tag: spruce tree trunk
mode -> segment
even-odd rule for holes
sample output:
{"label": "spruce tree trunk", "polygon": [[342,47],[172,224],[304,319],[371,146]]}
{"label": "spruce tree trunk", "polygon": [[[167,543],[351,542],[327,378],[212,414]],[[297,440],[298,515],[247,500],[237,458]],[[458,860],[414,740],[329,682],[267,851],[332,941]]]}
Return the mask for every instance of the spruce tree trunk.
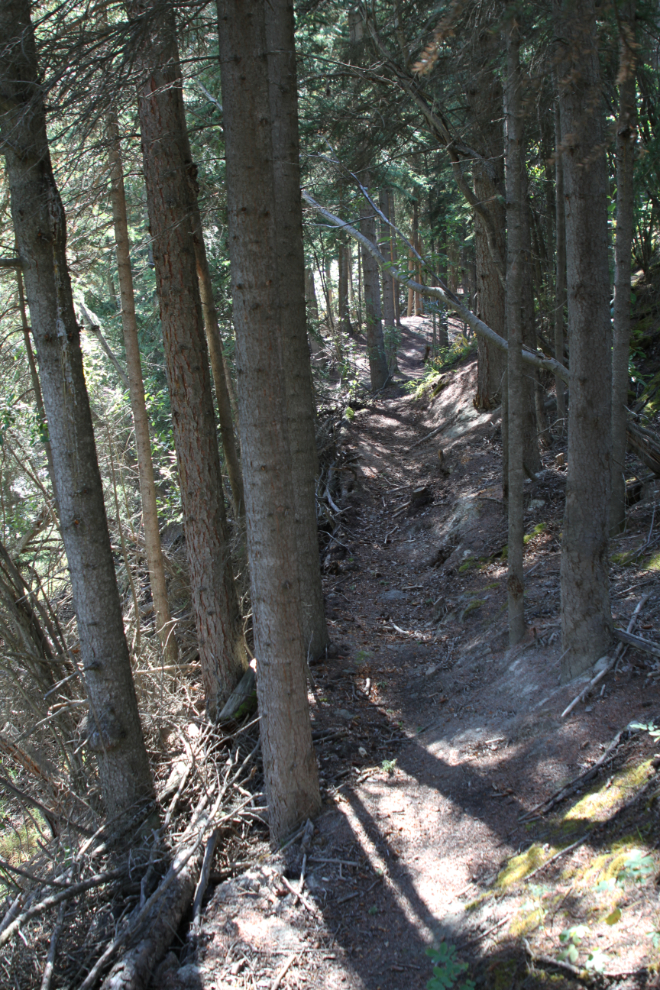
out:
{"label": "spruce tree trunk", "polygon": [[[473,168],[473,187],[478,200],[486,205],[494,232],[492,250],[489,246],[485,225],[478,212],[474,213],[475,235],[476,288],[478,304],[477,315],[500,335],[506,337],[505,288],[500,273],[504,268],[506,253],[506,221],[505,208],[495,192],[502,192],[504,183],[503,162],[503,131],[501,121],[502,95],[501,85],[493,69],[499,43],[497,32],[482,31],[476,40],[476,70],[467,93],[472,133],[471,140],[484,157],[484,162],[475,162]],[[476,408],[487,410],[497,406],[503,393],[503,378],[507,363],[504,353],[479,337],[478,344],[478,378],[477,393],[474,401]],[[499,269],[491,251],[496,250],[500,264]]]}
{"label": "spruce tree trunk", "polygon": [[[564,357],[566,294],[566,238],[565,215],[564,172],[563,156],[561,152],[561,129],[559,100],[557,102],[555,113],[555,195],[556,239],[555,317],[554,322],[554,343],[556,359],[563,363]],[[555,382],[557,402],[557,418],[563,420],[561,432],[566,433],[567,427],[567,412],[565,398],[565,383],[557,376]]]}
{"label": "spruce tree trunk", "polygon": [[264,9],[267,46],[273,157],[278,270],[279,285],[287,289],[280,292],[280,330],[283,347],[283,367],[286,392],[289,448],[291,454],[304,641],[308,659],[317,659],[329,644],[321,579],[315,495],[315,485],[319,469],[315,433],[315,409],[306,321],[305,290],[305,274],[300,185],[297,78],[294,32],[294,10],[292,0],[269,0]]}
{"label": "spruce tree trunk", "polygon": [[340,243],[338,247],[338,266],[339,270],[338,285],[338,307],[339,329],[342,334],[351,334],[351,327],[349,305],[349,255],[346,243]]}
{"label": "spruce tree trunk", "polygon": [[317,322],[319,319],[318,303],[316,295],[315,287],[314,270],[310,267],[305,267],[305,286],[306,306],[309,311],[309,315],[311,319]]}
{"label": "spruce tree trunk", "polygon": [[80,642],[81,666],[88,698],[87,745],[96,755],[105,809],[109,818],[121,815],[137,803],[153,798],[153,785],[138,712],[108,530],[77,325],[66,258],[66,225],[63,207],[53,175],[47,139],[45,111],[28,0],[6,0],[0,7],[0,95],[0,151],[5,154],[13,220],[37,351],[45,410],[48,421],[61,530],[69,567]]}
{"label": "spruce tree trunk", "polygon": [[[395,325],[396,319],[395,310],[394,281],[391,275],[387,270],[382,270],[383,320],[386,328],[384,332],[390,339],[385,342],[386,354],[389,372],[392,374],[398,371]],[[381,238],[379,245],[381,252],[388,260],[392,260],[392,241],[391,230],[388,224],[381,222],[380,227]],[[379,207],[384,216],[389,217],[389,207],[390,199],[389,190],[381,189],[379,195]]]}
{"label": "spruce tree trunk", "polygon": [[[395,325],[401,329],[401,314],[399,288],[399,283],[391,278]],[[390,188],[388,200],[388,210],[387,214],[392,223],[396,225],[395,198],[395,193]],[[398,260],[397,253],[397,245],[396,236],[390,236],[390,260],[395,266]]]}
{"label": "spruce tree trunk", "polygon": [[[537,342],[535,326],[531,240],[531,213],[528,201],[528,180],[524,158],[521,167],[521,179],[522,183],[520,229],[522,241],[522,338],[523,344],[536,351]],[[539,388],[538,371],[528,366],[522,371],[523,433],[523,446],[524,468],[527,475],[534,475],[540,471],[542,466],[540,454],[539,433],[543,427],[539,422],[537,397]]]}
{"label": "spruce tree trunk", "polygon": [[525,631],[523,569],[523,493],[524,473],[523,462],[525,387],[522,359],[523,327],[523,279],[525,263],[524,200],[526,190],[521,99],[521,83],[519,59],[519,31],[513,19],[506,24],[507,72],[504,99],[506,130],[506,207],[507,229],[506,306],[508,336],[508,573],[507,587],[508,599],[509,642],[512,647],[519,642]]}
{"label": "spruce tree trunk", "polygon": [[[372,391],[378,391],[384,387],[389,377],[387,362],[384,345],[381,314],[380,279],[378,264],[369,252],[361,252],[366,318],[366,338]],[[360,231],[376,245],[376,227],[373,210],[367,201],[363,200],[361,207]],[[369,179],[368,174],[363,181],[363,185],[368,189]]]}
{"label": "spruce tree trunk", "polygon": [[632,242],[634,230],[634,196],[633,183],[636,128],[635,61],[635,2],[628,0],[621,12],[620,28],[621,32],[618,81],[619,87],[619,111],[617,124],[616,155],[617,196],[616,205],[615,283],[613,317],[612,378],[612,488],[610,504],[610,534],[617,534],[625,526],[626,502],[625,457],[626,452],[627,404],[629,373],[631,270]]}
{"label": "spruce tree trunk", "polygon": [[155,484],[148,417],[142,373],[130,256],[130,248],[120,139],[116,118],[113,113],[108,119],[107,131],[110,172],[110,188],[117,261],[122,322],[130,400],[134,425],[146,555],[157,630],[166,662],[175,663],[178,658],[178,648],[171,622],[163,557],[160,538]]}
{"label": "spruce tree trunk", "polygon": [[[229,548],[220,463],[210,381],[208,353],[198,284],[194,238],[194,209],[189,178],[194,166],[190,159],[183,104],[174,10],[158,7],[158,13],[140,26],[138,105],[147,200],[183,508],[190,581],[208,716],[213,720],[246,669],[247,663]],[[152,9],[153,0],[148,5],[131,3],[128,8],[133,17]]]}
{"label": "spruce tree trunk", "polygon": [[[316,762],[312,741],[307,694],[306,656],[301,599],[298,539],[285,375],[287,341],[283,339],[282,323],[290,288],[278,258],[278,169],[277,144],[271,117],[271,83],[264,6],[259,0],[217,0],[226,151],[228,222],[239,393],[239,418],[244,469],[248,547],[250,565],[261,738],[272,841],[278,843],[300,820],[318,813],[320,803]],[[271,9],[270,16],[288,14],[279,4]]]}
{"label": "spruce tree trunk", "polygon": [[212,374],[214,381],[220,428],[226,467],[232,493],[232,498],[235,515],[238,520],[243,519],[245,512],[242,473],[234,431],[231,402],[228,386],[228,372],[226,367],[219,328],[218,315],[214,297],[204,238],[200,212],[198,207],[196,182],[193,182],[191,193],[193,205],[193,236],[201,302]]}
{"label": "spruce tree trunk", "polygon": [[580,674],[606,652],[611,641],[608,560],[608,514],[611,484],[611,376],[607,207],[608,185],[605,150],[601,88],[596,35],[596,14],[594,0],[585,0],[578,6],[570,0],[556,0],[559,90],[565,190],[568,316],[571,344],[567,482],[561,568],[563,658],[561,675],[564,683]]}

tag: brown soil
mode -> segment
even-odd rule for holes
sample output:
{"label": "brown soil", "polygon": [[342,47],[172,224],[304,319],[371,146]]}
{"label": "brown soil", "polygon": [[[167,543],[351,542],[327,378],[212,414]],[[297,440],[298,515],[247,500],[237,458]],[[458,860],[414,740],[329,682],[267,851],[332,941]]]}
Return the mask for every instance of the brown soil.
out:
{"label": "brown soil", "polygon": [[[417,399],[397,385],[344,425],[343,448],[352,473],[338,549],[326,555],[327,614],[337,655],[312,668],[310,699],[325,804],[305,852],[299,836],[284,852],[272,857],[263,844],[251,870],[216,887],[208,903],[196,960],[179,969],[175,955],[168,956],[152,985],[159,988],[349,988],[353,990],[422,990],[433,974],[425,949],[445,941],[455,945],[476,985],[502,990],[512,987],[576,987],[593,977],[580,970],[598,948],[612,986],[657,987],[657,886],[654,741],[647,731],[629,731],[600,775],[541,819],[523,823],[520,818],[593,763],[616,733],[635,719],[648,723],[657,712],[656,681],[646,655],[631,650],[591,698],[562,720],[561,713],[586,682],[559,686],[559,552],[565,468],[555,466],[561,440],[545,451],[543,479],[526,485],[527,638],[508,650],[506,627],[506,524],[501,497],[501,451],[497,414],[478,414],[471,404],[477,367],[472,359],[443,376],[444,388]],[[613,613],[624,627],[643,592],[650,592],[637,631],[653,640],[660,616],[657,581],[648,559],[653,552],[656,490],[652,483],[632,510],[629,530],[614,548],[623,555],[613,567]],[[410,320],[399,361],[405,379],[420,377],[425,337]],[[559,935],[574,927],[576,973],[550,965],[566,947]],[[527,875],[557,851],[584,837],[584,841],[526,880]],[[293,895],[304,873],[303,900]],[[630,553],[649,540],[639,560]]]}

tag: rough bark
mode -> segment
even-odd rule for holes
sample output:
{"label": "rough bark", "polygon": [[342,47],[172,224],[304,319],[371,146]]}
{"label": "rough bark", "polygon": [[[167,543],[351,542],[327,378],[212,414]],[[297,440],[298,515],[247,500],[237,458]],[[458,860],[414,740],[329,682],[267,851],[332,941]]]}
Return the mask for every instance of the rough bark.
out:
{"label": "rough bark", "polygon": [[193,187],[191,191],[193,210],[193,237],[199,288],[211,369],[214,381],[219,422],[226,467],[232,493],[234,511],[238,519],[243,519],[245,511],[242,473],[234,431],[232,412],[228,382],[229,377],[224,357],[218,317],[204,239],[201,217],[198,205],[196,183],[193,179]]}
{"label": "rough bark", "polygon": [[139,717],[114,568],[77,326],[66,257],[66,227],[63,207],[53,175],[48,146],[44,103],[28,0],[8,0],[0,6],[0,34],[4,45],[0,54],[0,149],[5,156],[13,219],[37,352],[45,410],[48,421],[61,530],[68,562],[80,642],[81,665],[90,709],[87,721],[87,745],[96,754],[106,814],[114,818],[154,793]]}
{"label": "rough bark", "polygon": [[523,325],[523,279],[525,264],[525,193],[523,127],[521,101],[521,80],[519,60],[519,31],[512,18],[506,26],[507,71],[504,98],[506,129],[506,170],[505,177],[507,234],[506,313],[509,345],[507,374],[508,422],[508,607],[509,640],[511,647],[519,642],[525,631],[523,569],[523,486],[524,480],[523,453],[525,390],[522,361]]}
{"label": "rough bark", "polygon": [[317,322],[319,318],[318,304],[315,287],[314,272],[312,268],[306,266],[305,271],[305,290],[306,304],[310,317],[313,321]]}
{"label": "rough bark", "polygon": [[[494,72],[493,60],[498,44],[497,32],[482,31],[476,40],[475,73],[468,87],[467,94],[471,133],[471,141],[484,158],[473,163],[473,187],[475,197],[488,217],[483,216],[479,209],[474,211],[477,306],[477,315],[500,335],[506,338],[505,287],[501,275],[506,255],[506,221],[505,208],[496,194],[504,185],[503,160],[503,132],[501,124],[502,87]],[[480,338],[478,344],[478,385],[474,402],[477,409],[491,409],[500,403],[506,361],[500,351]]]}
{"label": "rough bark", "polygon": [[[244,468],[248,549],[250,565],[262,750],[272,839],[276,843],[303,818],[315,814],[321,807],[308,707],[298,545],[285,376],[285,343],[282,333],[282,298],[290,291],[277,258],[278,247],[276,197],[278,163],[274,151],[264,5],[257,0],[218,0],[219,37],[226,148],[228,222],[239,393],[239,419]],[[278,4],[270,15],[283,14]]]}
{"label": "rough bark", "polygon": [[[563,157],[561,150],[561,127],[559,102],[557,102],[555,113],[555,192],[556,246],[555,304],[554,325],[554,346],[556,359],[563,362],[565,332],[566,288],[566,239],[565,216],[564,172]],[[567,431],[567,414],[564,384],[559,377],[555,377],[555,383],[557,402],[557,418],[563,420],[562,433]]]}
{"label": "rough bark", "polygon": [[[395,279],[391,279],[392,285],[393,303],[394,309],[395,323],[398,328],[402,328],[399,291],[399,286]],[[395,193],[390,188],[389,192],[388,215],[392,223],[396,225],[395,198]],[[392,264],[397,264],[397,246],[396,237],[390,237],[390,254],[389,259]]]}
{"label": "rough bark", "polygon": [[626,490],[625,465],[629,368],[631,271],[632,243],[634,228],[634,195],[633,184],[636,129],[635,64],[634,34],[635,2],[628,1],[621,13],[620,28],[621,32],[618,82],[619,88],[619,108],[616,144],[616,172],[617,186],[616,209],[615,282],[613,314],[612,379],[612,486],[609,523],[611,534],[619,533],[625,524],[626,508]]}
{"label": "rough bark", "polygon": [[48,427],[42,392],[32,346],[31,331],[28,320],[22,271],[17,269],[17,285],[22,328],[24,341],[37,412],[39,427],[46,456],[49,476],[53,490],[53,496],[55,496],[55,474],[52,455],[52,450],[48,432]]}
{"label": "rough bark", "polygon": [[[194,239],[194,209],[189,178],[193,166],[189,155],[173,9],[159,8],[158,16],[145,19],[140,26],[138,103],[146,190],[184,518],[190,580],[208,717],[213,719],[248,666],[230,557],[216,429],[211,393],[208,354],[197,275]],[[149,10],[151,2],[128,4],[132,17]]]}
{"label": "rough bark", "polygon": [[134,425],[146,555],[157,629],[165,659],[169,663],[176,663],[178,656],[178,645],[172,629],[160,536],[150,434],[141,363],[130,256],[130,247],[120,139],[116,118],[112,114],[108,120],[107,130],[110,173],[110,188],[117,261],[122,323],[130,401]]}
{"label": "rough bark", "polygon": [[338,309],[339,329],[341,333],[349,335],[352,329],[350,320],[349,299],[349,253],[346,243],[340,243],[338,247]]}
{"label": "rough bark", "polygon": [[[382,275],[383,318],[385,326],[384,333],[386,337],[386,354],[389,372],[393,373],[398,371],[395,325],[396,321],[395,304],[395,283],[390,273],[384,268]],[[391,234],[391,229],[388,224],[381,222],[380,227],[380,251],[386,258],[393,259],[393,240]],[[379,207],[384,216],[389,217],[390,195],[388,189],[381,189],[379,195]]]}
{"label": "rough bark", "polygon": [[[364,292],[367,348],[370,372],[371,386],[375,392],[384,387],[389,377],[382,329],[379,268],[377,263],[370,253],[362,251],[361,255]],[[364,200],[361,207],[360,218],[360,229],[372,243],[376,244],[376,226],[372,207]],[[362,184],[368,189],[369,179],[366,175]]]}
{"label": "rough bark", "polygon": [[[535,352],[537,345],[535,325],[534,300],[532,271],[531,228],[531,212],[528,200],[528,178],[524,160],[521,173],[522,191],[521,235],[522,241],[522,343]],[[528,475],[535,475],[542,468],[539,443],[539,435],[544,426],[539,420],[538,407],[539,384],[537,370],[529,368],[524,370],[522,383],[523,445],[524,468]]]}
{"label": "rough bark", "polygon": [[319,469],[315,435],[315,408],[307,333],[305,297],[305,274],[300,183],[297,80],[293,4],[292,0],[271,0],[265,7],[265,26],[267,43],[274,182],[278,273],[279,285],[287,288],[279,294],[280,331],[283,348],[283,368],[286,393],[289,444],[291,456],[304,643],[308,658],[317,659],[329,644],[324,607],[316,515],[315,484]]}
{"label": "rough bark", "polygon": [[563,657],[561,674],[564,682],[580,674],[606,652],[611,639],[608,562],[608,516],[611,468],[610,422],[611,418],[611,378],[607,206],[608,184],[596,33],[596,12],[593,0],[586,0],[578,6],[567,0],[555,0],[561,131],[565,189],[568,318],[571,338],[570,389],[571,406],[568,435],[568,466],[561,571]]}

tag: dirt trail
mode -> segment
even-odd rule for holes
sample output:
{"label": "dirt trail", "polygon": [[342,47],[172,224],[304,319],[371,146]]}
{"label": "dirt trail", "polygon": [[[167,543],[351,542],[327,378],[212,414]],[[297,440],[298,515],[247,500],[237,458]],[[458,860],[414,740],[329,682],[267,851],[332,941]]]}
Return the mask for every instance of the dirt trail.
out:
{"label": "dirt trail", "polygon": [[[616,733],[637,717],[646,722],[657,711],[657,681],[646,678],[641,654],[632,654],[598,696],[562,720],[560,714],[584,684],[559,685],[559,541],[565,469],[554,467],[558,447],[545,453],[546,469],[538,482],[526,485],[527,638],[518,648],[506,648],[506,524],[501,496],[501,451],[497,414],[479,414],[472,406],[477,365],[472,360],[444,376],[437,396],[416,399],[395,384],[370,409],[359,410],[346,428],[345,449],[356,476],[346,500],[342,546],[328,556],[325,583],[328,619],[337,656],[313,667],[310,698],[325,804],[311,840],[297,839],[278,857],[267,855],[247,873],[217,887],[207,908],[197,962],[177,970],[173,956],[154,982],[157,987],[344,987],[353,990],[423,990],[432,974],[424,949],[446,941],[456,946],[479,985],[497,988],[579,986],[568,968],[530,971],[522,937],[529,939],[534,955],[559,958],[561,932],[582,923],[580,966],[597,947],[608,949],[608,970],[632,972],[616,986],[654,986],[653,977],[633,972],[656,959],[657,895],[635,876],[625,885],[628,849],[655,871],[653,821],[627,825],[625,805],[640,787],[653,787],[653,740],[646,732],[625,734],[586,811],[582,791],[554,815],[529,825],[520,818],[595,761]],[[613,569],[615,614],[623,626],[644,589],[652,593],[643,613],[646,630],[657,624],[658,597],[654,574],[639,567]],[[401,381],[420,377],[426,336],[414,325],[404,331],[400,357]],[[656,498],[655,487],[633,512],[624,552],[645,535]],[[525,885],[524,877],[567,844],[588,837]],[[627,924],[605,924],[616,905]],[[643,828],[624,848],[615,841]],[[598,855],[601,873],[586,874]],[[625,855],[618,874],[610,864]],[[294,895],[304,874],[304,895]],[[600,896],[595,880],[609,883]]]}

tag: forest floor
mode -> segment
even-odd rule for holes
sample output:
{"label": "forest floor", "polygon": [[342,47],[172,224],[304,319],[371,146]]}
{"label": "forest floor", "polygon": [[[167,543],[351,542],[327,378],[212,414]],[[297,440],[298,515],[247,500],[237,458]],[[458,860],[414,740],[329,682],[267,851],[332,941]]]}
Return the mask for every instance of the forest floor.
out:
{"label": "forest floor", "polygon": [[[520,646],[507,648],[505,527],[501,479],[501,440],[496,413],[480,414],[472,407],[477,361],[470,358],[438,378],[437,386],[417,396],[402,386],[421,375],[428,328],[412,319],[403,334],[398,381],[341,427],[345,473],[341,542],[324,559],[327,612],[335,656],[311,667],[310,702],[325,804],[312,833],[302,834],[277,856],[270,853],[262,835],[255,842],[250,870],[215,887],[206,907],[196,960],[181,967],[171,952],[151,984],[156,990],[319,987],[358,990],[423,990],[433,975],[429,946],[439,950],[436,988],[461,986],[469,979],[487,988],[573,988],[601,979],[618,988],[659,987],[660,944],[658,783],[654,755],[660,744],[644,726],[660,713],[653,658],[631,649],[588,699],[563,718],[561,714],[589,679],[559,686],[559,548],[565,480],[565,445],[560,437],[543,451],[544,469],[538,481],[526,484],[526,614],[530,631]],[[645,593],[637,631],[652,640],[660,629],[659,550],[655,530],[656,482],[645,486],[612,559],[612,602],[616,624],[624,628]],[[593,766],[595,775],[548,809],[533,810]],[[470,967],[461,976],[456,960]]]}

